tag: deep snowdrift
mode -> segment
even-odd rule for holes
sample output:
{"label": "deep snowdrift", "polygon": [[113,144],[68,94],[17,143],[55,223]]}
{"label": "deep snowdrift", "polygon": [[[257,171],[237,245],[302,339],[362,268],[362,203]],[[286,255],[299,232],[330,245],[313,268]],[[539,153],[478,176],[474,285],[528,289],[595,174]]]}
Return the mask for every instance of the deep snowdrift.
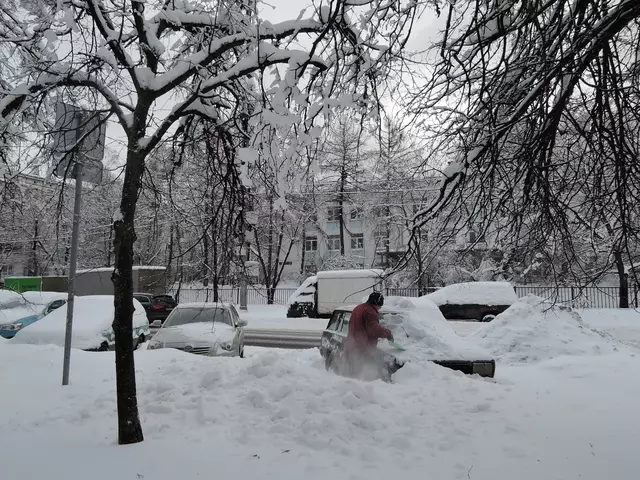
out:
{"label": "deep snowdrift", "polygon": [[508,363],[536,362],[564,355],[586,356],[613,353],[624,346],[605,333],[594,331],[585,324],[578,313],[568,307],[553,305],[534,295],[530,295],[521,299],[507,310],[466,338],[491,352],[497,360]]}
{"label": "deep snowdrift", "polygon": [[428,363],[408,365],[396,374],[396,384],[364,383],[326,373],[317,351],[254,351],[252,358],[207,358],[170,350],[136,351],[138,397],[145,440],[144,444],[116,447],[116,411],[113,352],[95,353],[72,351],[71,386],[60,387],[62,349],[52,346],[13,345],[9,342],[0,347],[0,364],[11,366],[2,371],[3,390],[11,395],[0,395],[0,450],[3,454],[2,480],[49,478],[71,480],[111,480],[115,479],[174,480],[178,478],[299,479],[441,479],[508,480],[633,478],[640,465],[635,449],[640,441],[640,421],[636,413],[640,384],[636,375],[640,360],[624,352],[604,357],[566,357],[542,364],[499,368],[497,381],[473,378]]}

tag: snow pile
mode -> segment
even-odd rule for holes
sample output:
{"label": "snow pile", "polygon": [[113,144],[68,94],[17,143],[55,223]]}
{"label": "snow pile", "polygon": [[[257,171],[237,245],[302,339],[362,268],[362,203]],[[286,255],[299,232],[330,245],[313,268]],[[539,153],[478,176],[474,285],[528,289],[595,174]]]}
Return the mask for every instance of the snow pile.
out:
{"label": "snow pile", "polygon": [[466,282],[445,286],[436,291],[422,297],[431,300],[437,305],[451,304],[454,305],[475,304],[486,305],[511,305],[516,302],[518,298],[511,284],[507,282]]}
{"label": "snow pile", "polygon": [[497,359],[507,363],[529,363],[542,361],[564,355],[583,356],[607,354],[618,351],[619,343],[606,335],[590,329],[582,320],[579,314],[569,307],[553,305],[534,295],[530,295],[523,298],[493,320],[466,338],[491,352]]}
{"label": "snow pile", "polygon": [[[114,297],[110,295],[96,295],[76,297],[74,303],[72,337],[72,347],[80,349],[98,348],[106,338],[105,332],[111,332],[111,328],[114,318]],[[30,325],[18,332],[11,342],[21,344],[45,345],[50,344],[64,347],[64,341],[66,326],[67,305],[65,304],[44,317],[37,322]],[[145,310],[139,302],[133,299],[135,310],[133,320],[133,327],[148,325]]]}
{"label": "snow pile", "polygon": [[390,297],[391,302],[385,302],[385,306],[380,310],[383,325],[390,329],[393,333],[395,342],[406,348],[406,352],[399,352],[387,344],[384,340],[379,343],[379,348],[394,354],[398,359],[425,362],[431,360],[488,360],[492,358],[490,353],[458,336],[435,304],[424,298],[420,299],[418,307],[410,299],[401,297]]}

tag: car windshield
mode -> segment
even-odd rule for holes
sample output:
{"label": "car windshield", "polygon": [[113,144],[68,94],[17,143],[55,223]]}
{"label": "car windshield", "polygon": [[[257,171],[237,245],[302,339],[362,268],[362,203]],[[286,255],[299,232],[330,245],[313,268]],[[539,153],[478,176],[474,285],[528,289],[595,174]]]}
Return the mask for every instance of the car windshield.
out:
{"label": "car windshield", "polygon": [[173,311],[165,322],[165,327],[170,327],[196,323],[205,323],[210,322],[223,323],[231,326],[232,324],[230,315],[228,310],[219,307],[211,308],[187,307],[189,308],[179,308]]}
{"label": "car windshield", "polygon": [[380,317],[381,315],[381,322],[385,325],[390,328],[401,325],[405,322],[405,318],[403,314],[396,312],[381,312]]}

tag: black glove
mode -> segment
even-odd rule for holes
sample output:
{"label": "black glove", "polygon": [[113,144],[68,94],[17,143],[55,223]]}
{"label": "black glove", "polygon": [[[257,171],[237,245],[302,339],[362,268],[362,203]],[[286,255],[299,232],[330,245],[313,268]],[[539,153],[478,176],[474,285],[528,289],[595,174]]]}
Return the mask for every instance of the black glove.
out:
{"label": "black glove", "polygon": [[388,338],[388,341],[392,343],[394,343],[394,339],[393,334],[390,334]]}

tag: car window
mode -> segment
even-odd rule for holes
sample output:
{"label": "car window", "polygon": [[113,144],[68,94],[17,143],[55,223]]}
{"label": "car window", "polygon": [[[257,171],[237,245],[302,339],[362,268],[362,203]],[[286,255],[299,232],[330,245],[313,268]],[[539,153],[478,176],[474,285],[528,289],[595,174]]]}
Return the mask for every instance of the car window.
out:
{"label": "car window", "polygon": [[150,297],[143,295],[134,295],[134,298],[138,300],[141,303],[150,303]]}
{"label": "car window", "polygon": [[65,304],[67,302],[64,300],[55,300],[57,301],[53,301],[48,307],[46,311],[47,314],[58,308],[59,308]]}
{"label": "car window", "polygon": [[342,317],[343,312],[335,311],[334,312],[326,328],[326,330],[334,331],[337,330],[340,321]]}
{"label": "car window", "polygon": [[232,326],[230,314],[227,309],[219,308],[205,308],[192,307],[188,308],[177,308],[171,313],[165,322],[165,327],[179,326],[181,325],[197,323],[210,323],[208,322],[224,323]]}
{"label": "car window", "polygon": [[340,325],[340,332],[346,335],[348,332],[350,320],[351,312],[345,312],[342,317],[342,321]]}

